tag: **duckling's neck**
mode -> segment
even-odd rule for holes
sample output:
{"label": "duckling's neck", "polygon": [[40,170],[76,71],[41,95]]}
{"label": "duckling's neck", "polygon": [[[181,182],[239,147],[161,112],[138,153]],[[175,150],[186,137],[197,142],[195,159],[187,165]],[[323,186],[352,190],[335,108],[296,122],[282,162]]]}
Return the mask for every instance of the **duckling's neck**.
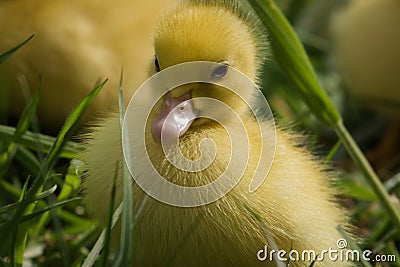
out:
{"label": "duckling's neck", "polygon": [[[228,134],[227,130],[223,126],[216,122],[208,122],[208,123],[196,126],[192,126],[188,132],[179,139],[179,150],[169,150],[165,154],[161,145],[154,143],[149,147],[149,155],[154,166],[160,174],[171,182],[184,186],[199,186],[207,184],[217,179],[225,172],[232,158],[232,140],[241,140],[240,144],[235,144],[236,146],[243,146],[243,149],[240,147],[240,151],[245,151],[247,143],[242,141],[248,136],[241,136],[238,130]],[[209,162],[202,171],[192,172],[193,164],[194,161],[201,161],[200,165],[196,165],[197,170],[205,162]],[[170,162],[171,157],[178,162],[179,167]],[[243,154],[244,158],[239,160],[247,161],[247,156]]]}

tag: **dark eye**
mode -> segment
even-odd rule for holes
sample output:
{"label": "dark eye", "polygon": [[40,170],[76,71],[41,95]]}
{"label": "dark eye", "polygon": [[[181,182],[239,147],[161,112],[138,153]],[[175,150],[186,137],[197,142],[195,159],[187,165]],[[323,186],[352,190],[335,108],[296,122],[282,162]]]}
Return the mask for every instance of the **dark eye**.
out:
{"label": "dark eye", "polygon": [[225,76],[227,73],[229,66],[228,62],[224,61],[219,63],[221,64],[215,68],[211,74],[211,77],[219,79],[225,77]]}
{"label": "dark eye", "polygon": [[155,69],[158,73],[160,70],[159,61],[158,63],[158,59],[155,55],[155,62],[154,60]]}

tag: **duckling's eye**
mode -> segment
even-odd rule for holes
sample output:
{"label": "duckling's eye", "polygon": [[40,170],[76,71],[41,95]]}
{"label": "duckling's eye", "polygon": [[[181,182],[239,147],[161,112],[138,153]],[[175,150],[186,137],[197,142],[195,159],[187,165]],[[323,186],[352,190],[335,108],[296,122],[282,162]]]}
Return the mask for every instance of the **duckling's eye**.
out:
{"label": "duckling's eye", "polygon": [[155,55],[155,59],[154,66],[155,64],[155,69],[158,73],[160,71],[160,67],[159,64],[158,59]]}
{"label": "duckling's eye", "polygon": [[213,71],[211,74],[211,77],[219,79],[225,77],[225,76],[227,73],[229,67],[229,63],[225,61],[220,62],[221,65],[217,66]]}

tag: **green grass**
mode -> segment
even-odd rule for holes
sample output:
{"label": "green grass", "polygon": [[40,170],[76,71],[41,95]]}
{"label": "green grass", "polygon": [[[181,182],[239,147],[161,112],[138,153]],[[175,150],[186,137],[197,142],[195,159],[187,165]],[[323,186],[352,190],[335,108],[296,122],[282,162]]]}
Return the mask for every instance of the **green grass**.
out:
{"label": "green grass", "polygon": [[[82,114],[104,85],[104,81],[81,101],[71,113],[58,135],[54,137],[40,133],[35,111],[39,102],[40,82],[33,96],[29,96],[29,88],[21,88],[27,96],[27,105],[16,126],[0,125],[0,266],[22,266],[23,262],[43,266],[126,266],[131,262],[132,231],[141,209],[136,214],[132,214],[132,180],[127,169],[123,167],[124,199],[122,204],[114,203],[114,190],[109,205],[110,209],[118,207],[114,213],[109,212],[107,227],[101,232],[86,215],[79,189],[81,184],[81,163],[76,157],[82,149],[79,143],[71,141]],[[301,38],[301,42],[293,28],[271,0],[248,0],[270,31],[274,59],[265,66],[269,70],[264,76],[264,87],[269,100],[277,96],[284,99],[284,103],[272,103],[272,107],[282,121],[297,121],[295,127],[312,133],[325,152],[325,163],[334,164],[340,174],[338,184],[343,190],[346,200],[342,202],[353,212],[352,221],[359,229],[363,241],[353,245],[362,250],[368,248],[377,253],[396,255],[399,260],[400,228],[399,203],[400,175],[391,175],[383,182],[377,176],[354,140],[357,136],[350,134],[343,122],[351,129],[366,126],[346,114],[345,110],[354,110],[353,104],[332,96],[332,92],[343,92],[341,83],[336,81],[331,91],[323,83],[336,75],[335,70],[324,64],[328,51],[321,49],[320,43],[312,44],[317,38]],[[316,4],[312,1],[293,1],[285,10],[290,22],[295,24],[297,32],[302,30],[299,19],[304,11]],[[115,254],[110,251],[110,230],[121,215],[122,223],[121,249]],[[5,62],[32,40],[33,36],[0,55],[0,64]],[[349,168],[343,164],[351,159],[355,162],[357,167]],[[123,162],[116,162],[115,178],[120,167]],[[256,218],[250,207],[244,207]],[[361,107],[357,107],[357,112],[366,112]],[[121,105],[121,117],[125,108]],[[143,207],[146,197],[139,206]],[[274,88],[273,93],[266,88]],[[344,154],[343,145],[348,152]],[[352,243],[350,236],[345,236]]]}

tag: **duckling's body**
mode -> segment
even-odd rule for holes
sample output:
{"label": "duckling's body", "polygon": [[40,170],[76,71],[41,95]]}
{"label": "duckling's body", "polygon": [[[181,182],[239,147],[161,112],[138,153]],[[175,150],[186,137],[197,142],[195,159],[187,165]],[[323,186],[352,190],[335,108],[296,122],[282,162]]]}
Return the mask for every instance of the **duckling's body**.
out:
{"label": "duckling's body", "polygon": [[35,37],[27,44],[0,66],[1,90],[8,90],[8,109],[12,118],[17,118],[26,104],[17,77],[23,75],[32,91],[36,90],[39,78],[41,75],[41,97],[38,109],[39,122],[43,128],[52,131],[57,130],[75,105],[92,90],[96,83],[108,78],[108,83],[85,113],[86,119],[99,115],[116,106],[121,68],[124,69],[124,84],[127,90],[137,88],[146,78],[146,72],[142,69],[153,55],[152,43],[153,29],[158,15],[171,0],[134,0],[100,1],[92,0],[84,1],[52,0],[48,1],[24,0],[0,1],[0,31],[2,36],[0,42],[0,54],[20,43],[35,32]]}
{"label": "duckling's body", "polygon": [[[278,128],[276,135],[276,151],[271,169],[264,183],[253,193],[249,193],[249,186],[260,157],[261,142],[259,126],[253,115],[245,108],[241,108],[244,103],[225,93],[225,102],[233,105],[245,124],[250,144],[250,150],[247,167],[241,180],[227,195],[210,204],[193,208],[174,207],[149,197],[135,224],[134,233],[133,266],[211,266],[275,266],[274,261],[260,262],[256,254],[269,244],[263,224],[269,229],[279,248],[288,251],[295,249],[301,254],[303,250],[313,249],[318,254],[330,248],[337,249],[336,242],[341,237],[336,229],[337,225],[347,226],[347,216],[334,202],[336,191],[331,186],[330,174],[321,168],[321,163],[313,158],[307,151],[298,146],[299,139]],[[216,1],[186,1],[165,15],[157,26],[155,45],[160,69],[186,61],[203,60],[218,62],[225,59],[255,81],[262,47],[251,22],[232,8],[233,2],[227,1],[222,5]],[[207,184],[216,179],[225,169],[231,157],[231,144],[225,128],[216,122],[205,120],[192,124],[179,140],[179,146],[183,155],[192,160],[200,156],[198,143],[208,137],[215,142],[217,154],[211,165],[201,172],[184,172],[171,165],[153,133],[147,127],[146,136],[147,153],[156,170],[166,179],[181,186],[198,186]],[[87,152],[83,156],[86,163],[87,176],[84,182],[88,212],[104,226],[107,215],[106,206],[109,200],[116,161],[123,162],[122,153],[119,114],[114,114],[101,122],[89,136]],[[196,96],[214,95],[222,101],[224,97],[220,88],[199,86],[191,88],[191,93]],[[133,189],[134,210],[137,210],[145,194],[136,184]],[[198,39],[188,33],[184,42],[173,39],[189,29],[197,32]],[[318,266],[346,266],[346,262],[333,262],[326,258],[325,262],[318,262]],[[122,180],[120,176],[117,183],[117,202],[122,200]],[[212,144],[204,144],[203,157],[214,150]],[[171,91],[175,95],[180,96],[188,88],[184,86]],[[262,122],[269,131],[273,131],[273,123],[265,118]],[[138,175],[144,177],[151,171],[144,164]],[[291,261],[292,266],[307,266],[312,262]],[[265,132],[267,143],[275,142],[271,132]],[[264,223],[258,222],[246,207],[258,214]],[[246,151],[246,142],[237,144],[240,151]],[[227,116],[225,123],[238,128]],[[234,167],[229,176],[242,171]],[[197,43],[198,49],[187,51]],[[150,124],[155,120],[155,116],[150,116]],[[138,160],[146,155],[135,155]],[[207,54],[214,46],[218,48]],[[248,160],[244,153],[242,161]],[[241,132],[233,130],[232,135]],[[215,27],[209,28],[214,23]]]}
{"label": "duckling's body", "polygon": [[[245,208],[245,204],[259,214],[277,242],[278,248],[288,251],[292,248],[298,250],[313,249],[318,252],[330,248],[337,249],[336,242],[341,237],[336,229],[337,225],[347,226],[347,218],[343,211],[334,203],[335,190],[330,186],[330,176],[320,168],[322,164],[297,145],[298,139],[278,129],[276,152],[271,170],[262,186],[253,193],[249,193],[250,180],[257,163],[260,143],[259,135],[250,136],[251,144],[249,163],[244,176],[236,187],[223,198],[209,205],[193,208],[174,207],[149,198],[134,228],[134,238],[135,248],[133,252],[134,266],[163,266],[178,250],[172,266],[265,266],[257,258],[257,254],[268,242],[260,224],[250,214]],[[86,156],[87,168],[90,172],[85,184],[87,192],[86,201],[89,214],[104,224],[107,213],[106,205],[110,190],[116,161],[122,162],[121,141],[119,135],[119,124],[118,115],[105,121],[102,129],[92,134],[96,137],[91,142],[90,150]],[[222,171],[217,166],[224,166],[220,161],[226,161],[230,154],[224,130],[218,127],[201,131],[191,131],[181,141],[181,147],[185,147],[184,154],[196,151],[200,140],[206,136],[218,143],[218,159],[206,173],[192,174],[170,171],[171,166],[164,157],[159,145],[151,146],[148,151],[160,174],[173,178],[173,182],[180,184],[198,182],[207,183]],[[134,211],[137,209],[145,193],[135,185],[133,192]],[[118,180],[117,201],[122,201],[122,180]],[[326,266],[340,266],[345,263],[327,261]],[[253,121],[247,125],[257,133],[257,124]],[[305,262],[296,263],[292,262],[293,266],[309,266]],[[183,241],[188,234],[190,239]],[[107,146],[107,153],[102,152]]]}

